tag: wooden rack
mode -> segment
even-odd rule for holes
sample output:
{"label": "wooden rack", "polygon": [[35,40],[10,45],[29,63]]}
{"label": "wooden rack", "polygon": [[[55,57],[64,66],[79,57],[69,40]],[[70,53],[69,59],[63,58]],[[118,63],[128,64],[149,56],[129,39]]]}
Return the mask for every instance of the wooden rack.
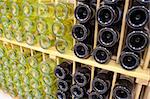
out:
{"label": "wooden rack", "polygon": [[[146,53],[147,53],[144,59],[144,61],[143,65],[139,67],[135,70],[131,71],[128,71],[122,68],[119,63],[119,57],[121,53],[123,45],[123,42],[126,30],[126,16],[130,3],[131,0],[125,0],[124,12],[122,21],[122,25],[121,29],[119,45],[117,55],[116,62],[115,60],[111,60],[111,62],[107,64],[100,64],[96,62],[95,61],[95,60],[91,58],[87,59],[82,59],[78,58],[75,56],[73,51],[69,50],[64,54],[59,53],[54,47],[51,48],[46,50],[41,48],[39,45],[30,46],[25,43],[21,43],[17,42],[14,40],[9,40],[5,38],[1,38],[0,36],[0,41],[5,42],[11,43],[13,48],[13,45],[17,45],[20,46],[21,51],[23,47],[30,49],[31,49],[31,56],[33,56],[33,50],[39,51],[43,53],[43,60],[45,60],[45,54],[49,54],[50,58],[52,58],[56,59],[58,65],[59,63],[60,58],[61,58],[73,61],[73,70],[72,75],[74,75],[76,70],[76,62],[77,62],[91,66],[91,79],[90,92],[92,89],[92,82],[94,77],[94,73],[95,67],[96,67],[110,71],[114,72],[112,83],[111,90],[110,94],[109,99],[112,99],[113,88],[114,88],[116,80],[118,74],[121,74],[129,76],[136,78],[136,82],[135,97],[134,99],[139,99],[140,93],[143,85],[149,86],[148,88],[147,86],[147,92],[145,96],[143,97],[147,97],[150,96],[148,92],[150,90],[150,68],[148,68],[150,59],[150,44]],[[98,23],[99,22],[95,21],[95,26],[94,43],[94,48],[96,47],[98,30]],[[97,4],[96,11],[100,6],[100,1],[102,0],[97,0]],[[41,2],[49,2],[50,0],[38,0]],[[74,9],[77,5],[77,4],[76,0],[74,0]],[[76,24],[77,23],[75,17],[74,20],[74,24]],[[58,0],[55,0],[55,2],[58,2]],[[145,98],[143,99],[147,99],[149,98]],[[51,0],[52,1],[54,2],[54,0]],[[74,43],[75,45],[75,40]],[[74,79],[73,82],[74,84]],[[69,3],[69,0],[68,1]]]}

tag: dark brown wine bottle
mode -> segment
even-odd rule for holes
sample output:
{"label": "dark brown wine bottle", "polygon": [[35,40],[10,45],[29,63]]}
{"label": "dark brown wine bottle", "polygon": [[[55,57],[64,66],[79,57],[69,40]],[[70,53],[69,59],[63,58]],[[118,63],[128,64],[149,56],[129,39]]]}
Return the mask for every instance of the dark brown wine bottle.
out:
{"label": "dark brown wine bottle", "polygon": [[103,70],[99,71],[99,72],[94,79],[92,83],[92,86],[94,91],[99,93],[100,94],[106,94],[110,88],[111,87],[111,83],[113,75],[113,73],[109,71]]}
{"label": "dark brown wine bottle", "polygon": [[58,99],[71,99],[71,95],[70,92],[64,92],[60,90],[58,90],[56,94],[57,98]]}
{"label": "dark brown wine bottle", "polygon": [[94,91],[92,91],[89,95],[89,99],[105,99],[104,96]]}
{"label": "dark brown wine bottle", "polygon": [[136,29],[144,28],[147,23],[148,23],[149,19],[149,11],[146,7],[142,6],[132,6],[134,7],[130,8],[127,14],[127,18],[126,18],[128,26],[131,28]]}
{"label": "dark brown wine bottle", "polygon": [[72,82],[72,80],[63,80],[59,79],[57,83],[59,90],[60,90],[64,92],[68,91],[70,89]]}
{"label": "dark brown wine bottle", "polygon": [[110,61],[112,54],[111,50],[108,48],[103,47],[101,46],[97,46],[94,50],[92,55],[96,62],[103,64],[108,63]]}
{"label": "dark brown wine bottle", "polygon": [[123,68],[128,70],[132,70],[137,68],[140,64],[140,54],[139,53],[130,51],[128,48],[124,48],[124,49],[121,54],[120,57],[120,63]]}
{"label": "dark brown wine bottle", "polygon": [[77,70],[74,76],[74,81],[75,79],[76,84],[82,87],[83,87],[90,83],[90,79],[91,73],[90,68],[86,67],[81,67],[77,68]]}
{"label": "dark brown wine bottle", "polygon": [[97,12],[97,19],[100,26],[104,27],[109,26],[120,21],[122,16],[122,9],[121,11],[120,7],[114,6],[104,5],[100,7]]}
{"label": "dark brown wine bottle", "polygon": [[115,4],[119,2],[119,1],[123,1],[121,0],[104,0],[105,4]]}
{"label": "dark brown wine bottle", "polygon": [[90,57],[92,50],[92,45],[79,42],[75,44],[74,48],[74,52],[77,57],[86,59]]}
{"label": "dark brown wine bottle", "polygon": [[102,46],[107,47],[112,47],[118,42],[119,38],[119,32],[113,29],[114,28],[109,28],[105,27],[107,28],[102,28],[99,32],[98,39],[98,41]]}
{"label": "dark brown wine bottle", "polygon": [[64,62],[59,65],[55,68],[55,74],[57,78],[62,79],[66,79],[64,78],[71,79],[72,67],[72,63],[67,61],[65,62]]}
{"label": "dark brown wine bottle", "polygon": [[95,16],[95,10],[96,9],[92,8],[93,7],[86,4],[81,3],[76,7],[75,12],[75,16],[77,20],[81,23],[85,23],[94,18]]}
{"label": "dark brown wine bottle", "polygon": [[134,87],[133,82],[132,80],[123,78],[119,78],[121,79],[118,79],[113,91],[113,99],[133,99],[133,93],[132,95]]}
{"label": "dark brown wine bottle", "polygon": [[149,42],[149,37],[148,33],[141,31],[133,31],[127,35],[126,44],[129,49],[133,51],[139,52],[144,51],[144,49],[148,46]]}

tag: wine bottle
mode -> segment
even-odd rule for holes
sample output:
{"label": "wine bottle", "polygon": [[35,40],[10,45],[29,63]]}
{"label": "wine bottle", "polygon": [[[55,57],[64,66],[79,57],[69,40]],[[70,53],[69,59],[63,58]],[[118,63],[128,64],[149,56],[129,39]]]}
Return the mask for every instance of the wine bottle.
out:
{"label": "wine bottle", "polygon": [[72,82],[72,80],[71,79],[65,80],[63,80],[59,79],[57,83],[59,90],[64,91],[62,92],[66,92],[70,89]]}
{"label": "wine bottle", "polygon": [[74,46],[74,52],[77,57],[87,59],[89,57],[90,57],[92,49],[92,45],[88,44],[86,44],[79,42],[80,43],[76,43]]}
{"label": "wine bottle", "polygon": [[140,64],[140,57],[139,53],[130,51],[128,48],[124,48],[124,49],[121,54],[120,57],[120,63],[123,68],[128,70],[132,70],[137,68]]}
{"label": "wine bottle", "polygon": [[104,28],[103,28],[99,31],[98,40],[101,45],[105,47],[112,47],[117,43],[119,39],[119,35],[118,31],[117,31],[112,28],[106,28],[108,27]]}
{"label": "wine bottle", "polygon": [[72,30],[72,36],[78,41],[83,41],[87,39],[87,37],[88,39],[90,35],[90,31],[89,27],[85,27],[87,26],[81,24],[77,24],[76,26],[75,24]]}
{"label": "wine bottle", "polygon": [[94,91],[92,91],[89,95],[89,99],[105,99],[104,96]]}
{"label": "wine bottle", "polygon": [[76,84],[82,87],[87,86],[85,85],[89,84],[90,80],[91,72],[89,68],[87,67],[82,67],[78,68],[74,76],[74,81],[75,79]]}
{"label": "wine bottle", "polygon": [[81,3],[76,7],[75,12],[75,16],[77,20],[81,23],[85,23],[94,18],[95,16],[95,10],[96,9],[92,8],[93,7],[88,5]]}
{"label": "wine bottle", "polygon": [[126,44],[129,49],[133,51],[136,51],[141,52],[142,51],[148,46],[149,42],[149,37],[148,33],[147,33],[143,31],[133,31],[127,35]]}
{"label": "wine bottle", "polygon": [[74,99],[85,99],[83,98],[87,99],[89,99],[84,97],[88,97],[86,91],[87,93],[87,90],[84,86],[83,88],[75,84],[75,85],[72,86],[70,90],[71,90],[71,94],[76,98]]}
{"label": "wine bottle", "polygon": [[23,27],[24,25],[23,29],[28,32],[35,32],[36,31],[35,20],[34,18],[24,18],[22,22]]}
{"label": "wine bottle", "polygon": [[122,11],[120,7],[116,6],[117,7],[114,6],[104,5],[100,7],[97,12],[97,18],[99,25],[101,25],[103,27],[109,26],[115,23],[118,23],[121,19],[122,15]]}
{"label": "wine bottle", "polygon": [[98,93],[101,94],[107,94],[107,93],[109,90],[111,86],[111,82],[113,75],[113,73],[109,71],[103,70],[101,70],[101,72],[100,70],[94,79],[92,83],[93,90]]}
{"label": "wine bottle", "polygon": [[144,28],[147,23],[148,23],[149,19],[149,12],[147,8],[143,6],[132,6],[134,7],[130,8],[127,14],[127,18],[126,18],[128,26],[131,28],[135,29]]}
{"label": "wine bottle", "polygon": [[63,92],[59,90],[58,90],[56,95],[58,99],[71,99],[71,96],[69,92]]}
{"label": "wine bottle", "polygon": [[11,10],[12,14],[14,17],[18,17],[21,13],[20,9],[21,10],[20,4],[19,6],[19,2],[12,2],[11,5]]}
{"label": "wine bottle", "polygon": [[18,18],[14,17],[11,19],[12,29],[17,30],[19,30],[21,27],[21,22]]}
{"label": "wine bottle", "polygon": [[97,46],[94,50],[92,55],[96,62],[101,63],[101,64],[108,63],[110,61],[112,54],[111,50],[109,48],[105,48],[101,46]]}
{"label": "wine bottle", "polygon": [[26,32],[25,31],[21,31],[21,29],[19,29],[15,31],[14,35],[15,39],[17,42],[21,42],[25,41],[25,34]]}
{"label": "wine bottle", "polygon": [[[72,63],[67,61],[66,62],[62,62],[59,66],[58,64],[57,67],[55,69],[55,74],[57,78],[61,79],[65,79],[65,78],[69,79],[70,78],[72,71]],[[67,78],[68,76],[69,78]]]}
{"label": "wine bottle", "polygon": [[107,4],[115,4],[119,2],[119,1],[123,1],[121,0],[105,0],[103,1]]}
{"label": "wine bottle", "polygon": [[118,80],[114,88],[113,93],[113,98],[116,99],[133,99],[133,93],[132,95],[134,87],[134,86],[132,81],[128,79],[122,78],[118,79]]}
{"label": "wine bottle", "polygon": [[136,0],[142,4],[149,4],[150,2],[149,0]]}
{"label": "wine bottle", "polygon": [[14,32],[13,31],[9,29],[5,29],[4,31],[4,35],[6,39],[11,40],[14,38]]}

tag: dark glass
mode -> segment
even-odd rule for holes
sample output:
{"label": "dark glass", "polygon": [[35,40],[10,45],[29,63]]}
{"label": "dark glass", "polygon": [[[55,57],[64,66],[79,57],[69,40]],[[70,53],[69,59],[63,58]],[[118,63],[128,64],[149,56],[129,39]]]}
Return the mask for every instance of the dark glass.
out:
{"label": "dark glass", "polygon": [[86,67],[81,67],[77,68],[77,70],[74,76],[74,81],[75,79],[76,84],[82,87],[83,87],[90,83],[90,77],[91,73],[90,68]]}
{"label": "dark glass", "polygon": [[147,23],[148,23],[149,19],[149,12],[147,8],[143,6],[132,6],[134,7],[130,8],[127,14],[127,23],[129,27],[135,29],[144,28]]}
{"label": "dark glass", "polygon": [[58,99],[71,99],[71,94],[68,92],[64,92],[60,90],[58,90],[56,95]]}
{"label": "dark glass", "polygon": [[92,91],[89,95],[89,99],[105,99],[102,95],[96,92]]}
{"label": "dark glass", "polygon": [[113,91],[113,98],[116,99],[134,99],[132,97],[132,93],[134,86],[133,87],[133,82],[129,81],[131,80],[125,79],[119,79],[116,84]]}
{"label": "dark glass", "polygon": [[123,1],[121,0],[105,0],[103,1],[107,4],[115,4],[119,2],[119,1]]}
{"label": "dark glass", "polygon": [[131,51],[127,48],[125,48],[122,52],[120,56],[120,63],[123,68],[128,70],[132,70],[137,68],[140,64],[140,57],[139,53],[133,52]]}
{"label": "dark glass", "polygon": [[150,0],[136,0],[142,4],[150,4]]}
{"label": "dark glass", "polygon": [[148,46],[149,42],[149,37],[148,33],[141,31],[134,31],[132,32],[127,35],[126,44],[129,49],[133,51],[138,51],[139,52],[144,51],[144,49]]}
{"label": "dark glass", "polygon": [[72,80],[63,80],[59,79],[58,81],[58,85],[57,83],[59,89],[64,92],[68,91],[70,89],[72,82]]}
{"label": "dark glass", "polygon": [[113,75],[113,73],[109,71],[101,70],[96,76],[93,81],[92,86],[94,91],[99,93],[100,94],[106,94],[110,88],[111,87],[111,83]]}
{"label": "dark glass", "polygon": [[62,63],[55,68],[55,74],[57,78],[61,79],[65,79],[65,78],[69,79],[72,77],[70,77],[72,73],[72,63],[70,62],[64,62]]}
{"label": "dark glass", "polygon": [[120,21],[122,16],[122,11],[119,7],[115,6],[104,5],[100,7],[97,12],[97,18],[99,25],[101,25],[103,27],[109,26]]}
{"label": "dark glass", "polygon": [[76,43],[74,47],[74,52],[77,57],[86,59],[86,58],[90,57],[92,49],[92,46],[88,44],[86,44],[79,42],[80,43]]}
{"label": "dark glass", "polygon": [[76,25],[75,24],[72,30],[72,36],[78,41],[83,41],[87,39],[90,34],[90,32],[89,27],[88,29],[85,25],[79,24]]}
{"label": "dark glass", "polygon": [[101,45],[105,47],[112,47],[117,43],[119,39],[119,34],[117,30],[116,32],[113,28],[109,28],[105,27],[107,28],[103,28],[99,31],[98,40]]}
{"label": "dark glass", "polygon": [[103,64],[108,63],[110,61],[112,54],[112,52],[107,48],[101,47],[103,46],[99,46],[95,48],[92,55],[93,55],[93,59],[94,58],[96,62]]}
{"label": "dark glass", "polygon": [[95,12],[94,8],[93,8],[90,6],[82,3],[78,5],[75,10],[75,16],[77,20],[81,23],[85,23],[94,18],[95,14]]}
{"label": "dark glass", "polygon": [[75,98],[76,99],[88,99],[87,96],[88,98],[87,92],[86,94],[87,90],[86,88],[83,88],[77,85],[73,85],[71,88],[71,93]]}

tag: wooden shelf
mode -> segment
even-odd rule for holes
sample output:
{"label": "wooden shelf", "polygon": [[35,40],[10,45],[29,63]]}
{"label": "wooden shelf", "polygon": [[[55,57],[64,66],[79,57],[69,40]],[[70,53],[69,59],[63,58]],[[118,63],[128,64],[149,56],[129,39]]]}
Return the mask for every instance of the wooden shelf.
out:
{"label": "wooden shelf", "polygon": [[114,61],[109,62],[111,63],[105,64],[100,64],[94,61],[95,60],[91,58],[87,59],[81,59],[75,56],[73,52],[74,51],[67,51],[67,53],[63,54],[60,53],[53,47],[47,50],[43,49],[38,45],[32,46],[30,46],[25,43],[21,43],[17,42],[14,40],[9,40],[5,38],[0,38],[1,41],[10,43],[16,45],[27,48],[31,49],[45,53],[49,54],[50,55],[58,57],[63,58],[77,62],[78,62],[88,65],[100,68],[107,70],[112,71],[116,73],[118,73],[126,75],[140,79],[148,81],[150,80],[150,69],[142,69],[142,66],[141,66],[135,70],[133,71],[129,71],[124,69],[118,64]]}

